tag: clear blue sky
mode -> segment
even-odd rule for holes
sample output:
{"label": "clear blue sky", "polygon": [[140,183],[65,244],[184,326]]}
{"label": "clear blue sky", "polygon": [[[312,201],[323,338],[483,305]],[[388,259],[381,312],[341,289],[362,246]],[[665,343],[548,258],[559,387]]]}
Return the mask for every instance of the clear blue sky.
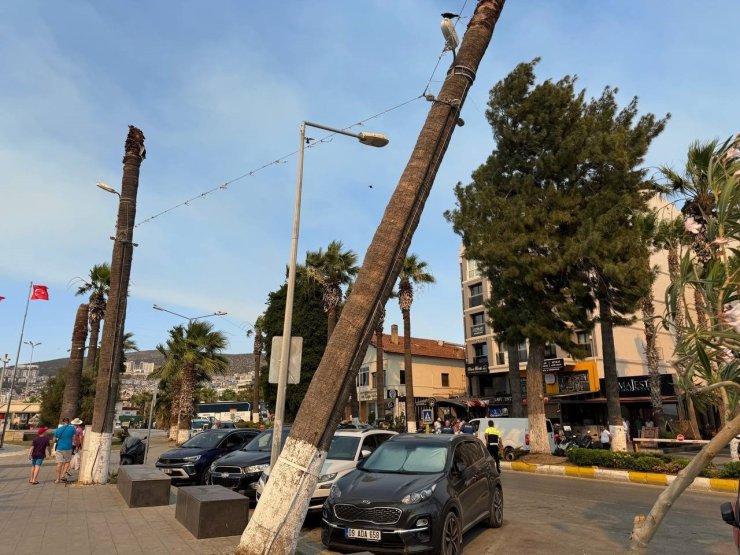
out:
{"label": "clear blue sky", "polygon": [[[15,357],[29,281],[50,286],[50,302],[32,301],[24,339],[44,343],[35,350],[35,361],[67,356],[75,310],[81,300],[69,282],[110,257],[117,198],[93,186],[99,180],[120,188],[122,153],[128,123],[143,129],[148,155],[141,168],[137,221],[295,151],[301,119],[343,128],[422,94],[441,52],[440,12],[460,12],[465,0],[276,1],[61,3],[28,0],[0,5],[0,255],[0,352]],[[740,77],[737,70],[737,26],[740,4],[734,0],[691,2],[509,0],[462,113],[467,125],[456,130],[411,248],[428,263],[438,282],[415,296],[411,326],[415,336],[463,341],[458,261],[459,241],[441,215],[454,205],[452,186],[467,179],[494,147],[484,115],[489,89],[518,63],[541,55],[540,79],[576,74],[589,96],[598,95],[605,85],[619,86],[622,104],[637,94],[642,112],[673,115],[665,132],[653,145],[646,165],[680,164],[691,140],[727,136],[738,131]],[[267,294],[283,282],[288,258],[297,159],[293,156],[215,193],[137,227],[127,325],[142,349],[163,341],[177,318],[151,309],[153,302],[190,317],[222,309],[230,314],[216,325],[230,336],[230,352],[252,351],[240,327],[264,311]],[[300,256],[338,238],[362,257],[412,149],[430,104],[421,99],[365,123],[364,130],[385,132],[392,140],[385,149],[369,149],[341,136],[306,153]],[[445,54],[430,86],[436,93],[451,57]],[[395,301],[390,301],[387,325],[402,322]],[[19,362],[27,362],[31,351],[24,345]],[[468,0],[462,14],[469,17],[475,2]]]}

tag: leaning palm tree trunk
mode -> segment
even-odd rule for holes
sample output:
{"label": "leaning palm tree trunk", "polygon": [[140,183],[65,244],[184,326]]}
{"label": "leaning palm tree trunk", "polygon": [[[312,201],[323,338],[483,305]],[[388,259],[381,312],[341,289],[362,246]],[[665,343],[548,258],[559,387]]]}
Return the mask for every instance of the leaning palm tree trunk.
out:
{"label": "leaning palm tree trunk", "polygon": [[112,253],[110,290],[105,315],[93,417],[91,432],[87,434],[80,472],[79,480],[86,484],[103,484],[108,481],[109,467],[115,405],[117,401],[120,371],[122,364],[122,350],[128,291],[133,250],[133,231],[135,219],[140,166],[145,156],[144,136],[140,129],[130,126],[125,146],[123,175],[117,222],[117,230]]}
{"label": "leaning palm tree trunk", "polygon": [[72,342],[69,361],[65,379],[65,386],[61,411],[61,416],[66,417],[71,419],[77,417],[78,413],[80,396],[80,387],[84,356],[84,349],[87,336],[88,304],[81,304],[78,308],[75,320],[72,337]]}
{"label": "leaning palm tree trunk", "polygon": [[371,336],[399,273],[435,177],[459,117],[459,113],[503,7],[504,0],[481,0],[476,7],[452,69],[431,109],[410,159],[370,245],[354,287],[312,380],[288,438],[261,499],[240,541],[239,554],[282,554],[295,552],[299,532],[324,459],[343,407],[346,403]]}
{"label": "leaning palm tree trunk", "polygon": [[385,407],[384,363],[383,330],[385,318],[385,308],[383,307],[375,329],[376,343],[376,403],[377,407],[376,422],[376,427],[378,422],[385,420]]}

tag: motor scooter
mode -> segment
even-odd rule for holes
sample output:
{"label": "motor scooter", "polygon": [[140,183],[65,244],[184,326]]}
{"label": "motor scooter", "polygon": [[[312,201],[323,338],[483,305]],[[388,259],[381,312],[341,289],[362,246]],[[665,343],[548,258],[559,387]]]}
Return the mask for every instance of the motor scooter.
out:
{"label": "motor scooter", "polygon": [[570,429],[567,429],[562,432],[554,450],[553,454],[557,456],[565,456],[567,453],[569,451],[577,446],[576,436],[572,432]]}
{"label": "motor scooter", "polygon": [[127,435],[122,443],[120,453],[120,465],[124,465],[143,464],[145,455],[146,447],[144,442],[147,438],[141,439],[132,435]]}

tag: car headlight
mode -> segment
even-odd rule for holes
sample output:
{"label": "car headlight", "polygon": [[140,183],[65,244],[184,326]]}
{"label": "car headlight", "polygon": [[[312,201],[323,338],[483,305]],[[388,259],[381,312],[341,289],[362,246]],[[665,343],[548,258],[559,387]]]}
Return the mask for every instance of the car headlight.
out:
{"label": "car headlight", "polygon": [[325,474],[320,476],[318,481],[319,483],[326,482],[336,479],[337,473],[331,473],[329,474]]}
{"label": "car headlight", "polygon": [[262,472],[267,469],[268,469],[270,465],[268,464],[262,464],[260,465],[254,465],[246,467],[243,469],[245,473],[250,474],[248,473],[253,473]]}
{"label": "car headlight", "polygon": [[182,460],[192,462],[199,460],[201,457],[201,455],[195,455],[197,456],[184,457],[184,459]]}
{"label": "car headlight", "polygon": [[410,493],[403,497],[401,501],[404,504],[415,504],[430,498],[432,494],[436,488],[436,483],[430,487]]}
{"label": "car headlight", "polygon": [[329,499],[337,499],[341,497],[341,491],[337,485],[338,484],[333,484],[331,487],[329,495]]}

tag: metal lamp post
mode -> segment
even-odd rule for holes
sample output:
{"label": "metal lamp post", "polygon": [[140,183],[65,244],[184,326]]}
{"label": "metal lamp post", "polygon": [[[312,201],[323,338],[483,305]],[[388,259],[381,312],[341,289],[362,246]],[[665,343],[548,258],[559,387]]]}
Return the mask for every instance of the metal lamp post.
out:
{"label": "metal lamp post", "polygon": [[23,342],[31,346],[31,352],[30,361],[27,366],[26,379],[23,392],[24,397],[26,396],[30,379],[31,366],[33,361],[34,351],[35,347],[40,345],[43,343],[39,342],[25,341]]}
{"label": "metal lamp post", "polygon": [[354,133],[303,120],[300,126],[300,139],[297,177],[291,248],[286,298],[286,302],[277,389],[277,395],[273,428],[273,435],[270,465],[271,469],[280,455],[288,375],[295,282],[297,252],[299,233],[304,154],[306,140],[305,131],[307,126],[331,132],[356,138],[363,144],[376,147],[382,147],[388,144],[389,140],[385,135],[377,133]]}

